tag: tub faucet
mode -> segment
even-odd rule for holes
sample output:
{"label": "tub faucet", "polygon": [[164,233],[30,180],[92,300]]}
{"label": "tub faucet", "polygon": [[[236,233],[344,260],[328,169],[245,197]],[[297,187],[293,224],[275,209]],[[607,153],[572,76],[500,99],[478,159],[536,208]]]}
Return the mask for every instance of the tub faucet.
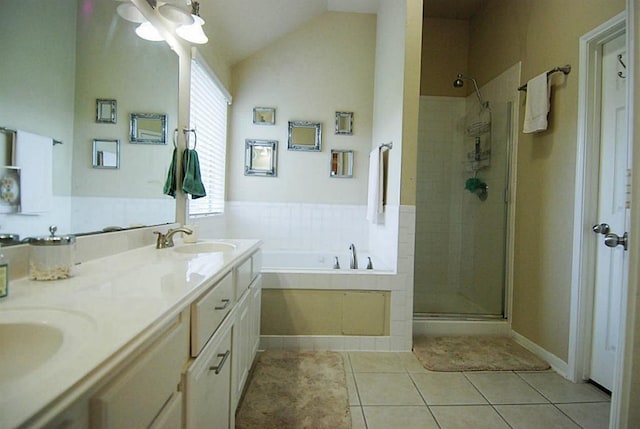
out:
{"label": "tub faucet", "polygon": [[173,237],[176,233],[181,232],[188,235],[192,234],[192,230],[184,227],[180,227],[175,229],[169,229],[166,234],[158,231],[155,231],[152,233],[157,234],[156,249],[160,249],[172,247],[174,246]]}
{"label": "tub faucet", "polygon": [[350,258],[350,268],[353,269],[358,269],[358,264],[357,259],[356,248],[354,244],[353,243],[349,246]]}

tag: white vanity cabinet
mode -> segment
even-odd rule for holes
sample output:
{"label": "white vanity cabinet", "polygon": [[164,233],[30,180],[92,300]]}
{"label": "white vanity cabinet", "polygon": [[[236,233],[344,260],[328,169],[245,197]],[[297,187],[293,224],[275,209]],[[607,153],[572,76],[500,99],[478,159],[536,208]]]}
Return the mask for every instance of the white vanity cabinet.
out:
{"label": "white vanity cabinet", "polygon": [[146,427],[165,428],[173,427],[177,429],[181,426],[171,426],[166,423],[180,421],[181,402],[178,390],[182,370],[189,357],[189,311],[185,310],[166,327],[152,344],[147,348],[129,365],[97,392],[90,400],[90,413],[91,429],[113,429]]}
{"label": "white vanity cabinet", "polygon": [[238,301],[236,311],[235,323],[233,333],[233,343],[232,347],[233,353],[232,396],[232,410],[236,409],[245,385],[258,348],[259,342],[260,313],[262,277],[260,274],[261,266],[260,252],[258,251],[240,265],[238,271],[242,271],[245,275],[238,275],[236,285],[236,292],[241,294],[237,296]]}
{"label": "white vanity cabinet", "polygon": [[232,324],[230,320],[224,322],[207,344],[199,355],[189,366],[184,377],[184,381],[186,413],[185,429],[200,429],[205,428],[230,429],[230,418],[232,410],[230,406],[231,396],[231,334]]}

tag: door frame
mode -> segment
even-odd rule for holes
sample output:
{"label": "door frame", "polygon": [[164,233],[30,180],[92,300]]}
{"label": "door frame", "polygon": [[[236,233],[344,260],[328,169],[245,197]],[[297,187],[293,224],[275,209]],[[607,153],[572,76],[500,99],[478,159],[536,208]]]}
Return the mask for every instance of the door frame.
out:
{"label": "door frame", "polygon": [[[598,140],[600,135],[599,118],[600,114],[599,75],[600,46],[626,31],[628,63],[633,64],[633,39],[632,26],[626,17],[634,15],[627,9],[581,37],[579,43],[579,76],[576,168],[572,264],[571,277],[571,297],[567,377],[574,382],[581,382],[588,376],[591,353],[592,320],[593,312],[595,247],[598,243],[598,237],[590,230],[596,215],[597,203],[597,177],[599,154]],[[624,304],[620,310],[620,329],[616,355],[611,406],[610,427],[617,428],[624,419],[621,397],[623,381],[622,373],[623,360],[625,353],[627,308]],[[627,122],[629,145],[633,142],[632,98],[633,90],[633,75],[628,67],[627,72]],[[621,293],[621,302],[626,304],[629,293],[628,284],[623,286]]]}

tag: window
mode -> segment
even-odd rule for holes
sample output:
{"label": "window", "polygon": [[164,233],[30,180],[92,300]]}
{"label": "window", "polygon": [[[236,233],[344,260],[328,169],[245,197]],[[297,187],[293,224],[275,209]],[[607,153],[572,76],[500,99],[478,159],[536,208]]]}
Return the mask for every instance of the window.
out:
{"label": "window", "polygon": [[[200,57],[196,56],[191,63],[190,114],[190,128],[196,130],[197,136],[197,150],[200,163],[201,176],[207,195],[198,199],[188,199],[189,216],[199,216],[223,213],[224,209],[227,116],[228,105],[231,101],[231,96],[207,65]],[[193,149],[193,139],[191,134],[190,145]]]}

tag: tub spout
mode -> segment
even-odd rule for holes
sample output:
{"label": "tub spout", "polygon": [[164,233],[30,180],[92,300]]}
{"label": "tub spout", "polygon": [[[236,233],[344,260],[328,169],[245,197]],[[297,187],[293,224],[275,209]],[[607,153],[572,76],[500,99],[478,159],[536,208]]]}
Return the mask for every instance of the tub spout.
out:
{"label": "tub spout", "polygon": [[353,269],[358,269],[358,265],[356,249],[355,245],[352,243],[349,248],[350,256],[350,268]]}

